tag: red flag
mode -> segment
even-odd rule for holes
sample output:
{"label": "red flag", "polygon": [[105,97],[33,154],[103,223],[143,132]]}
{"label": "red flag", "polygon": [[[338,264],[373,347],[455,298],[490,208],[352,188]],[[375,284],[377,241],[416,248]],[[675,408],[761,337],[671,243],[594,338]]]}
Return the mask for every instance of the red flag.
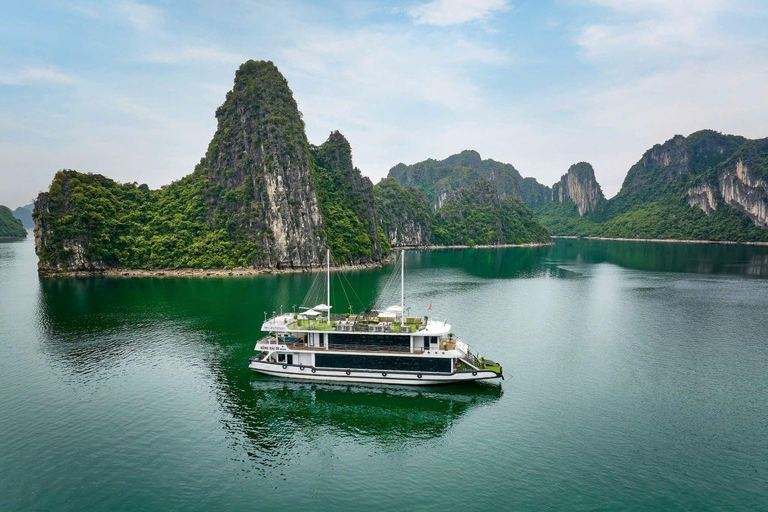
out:
{"label": "red flag", "polygon": [[428,308],[428,311],[431,311],[432,305],[431,301]]}

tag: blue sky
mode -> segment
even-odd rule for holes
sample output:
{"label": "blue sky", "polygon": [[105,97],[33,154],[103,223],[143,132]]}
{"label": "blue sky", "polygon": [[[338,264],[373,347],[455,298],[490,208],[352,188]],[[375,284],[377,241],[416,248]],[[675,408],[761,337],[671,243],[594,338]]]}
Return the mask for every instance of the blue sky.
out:
{"label": "blue sky", "polygon": [[589,161],[607,195],[616,194],[629,167],[652,145],[705,127],[758,139],[768,135],[768,2],[755,0],[563,0],[557,1],[447,0],[391,2],[235,1],[4,1],[0,21],[0,204],[19,207],[47,188],[57,169],[70,168],[158,187],[190,173],[203,154],[215,129],[214,109],[222,103],[238,65],[249,58],[273,60],[287,78],[303,114],[310,142],[320,144],[337,128],[351,141],[355,164],[376,183],[397,162],[411,163],[431,157],[443,158],[464,149],[477,149],[482,156],[514,164],[524,174],[551,186],[575,161]]}

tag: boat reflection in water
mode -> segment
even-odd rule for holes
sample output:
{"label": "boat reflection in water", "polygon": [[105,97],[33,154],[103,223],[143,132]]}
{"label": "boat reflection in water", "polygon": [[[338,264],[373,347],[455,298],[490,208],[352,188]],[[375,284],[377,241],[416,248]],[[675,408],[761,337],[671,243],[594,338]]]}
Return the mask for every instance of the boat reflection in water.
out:
{"label": "boat reflection in water", "polygon": [[271,432],[279,436],[287,426],[290,431],[285,435],[295,435],[296,431],[316,433],[322,431],[340,438],[353,438],[357,441],[401,446],[405,443],[432,440],[447,433],[453,424],[472,409],[497,402],[503,394],[501,386],[492,384],[469,383],[446,387],[412,387],[357,384],[343,385],[319,382],[306,382],[258,376],[251,383],[253,391],[247,411],[248,421],[258,430]]}

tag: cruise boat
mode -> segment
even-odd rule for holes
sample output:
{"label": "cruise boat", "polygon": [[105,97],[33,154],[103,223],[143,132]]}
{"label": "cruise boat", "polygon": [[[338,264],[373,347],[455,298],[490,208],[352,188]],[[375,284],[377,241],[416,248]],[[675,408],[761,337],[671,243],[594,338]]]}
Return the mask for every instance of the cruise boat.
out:
{"label": "cruise boat", "polygon": [[331,291],[330,252],[326,258],[326,302],[303,308],[301,312],[281,313],[265,319],[261,330],[270,334],[257,341],[255,348],[257,354],[250,359],[249,368],[263,374],[294,379],[404,385],[432,385],[503,378],[501,365],[481,357],[466,344],[454,336],[447,321],[424,317],[410,317],[405,304],[405,282],[404,251],[401,251],[399,261],[394,271],[400,272],[400,304],[355,314],[331,314]]}

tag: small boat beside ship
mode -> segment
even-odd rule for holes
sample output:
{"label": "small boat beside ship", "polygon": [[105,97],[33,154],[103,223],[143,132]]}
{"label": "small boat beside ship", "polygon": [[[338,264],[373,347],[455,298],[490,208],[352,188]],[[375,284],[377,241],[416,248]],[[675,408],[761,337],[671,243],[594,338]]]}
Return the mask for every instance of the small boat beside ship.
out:
{"label": "small boat beside ship", "polygon": [[400,274],[400,304],[355,314],[332,314],[331,300],[330,253],[326,260],[326,302],[307,307],[301,312],[275,314],[263,322],[262,331],[270,333],[257,342],[255,348],[257,354],[250,359],[249,368],[262,374],[293,379],[404,385],[433,385],[504,378],[501,365],[480,356],[465,343],[454,336],[447,320],[439,320],[428,317],[410,317],[405,304],[405,283],[404,252],[401,251],[398,267]]}

